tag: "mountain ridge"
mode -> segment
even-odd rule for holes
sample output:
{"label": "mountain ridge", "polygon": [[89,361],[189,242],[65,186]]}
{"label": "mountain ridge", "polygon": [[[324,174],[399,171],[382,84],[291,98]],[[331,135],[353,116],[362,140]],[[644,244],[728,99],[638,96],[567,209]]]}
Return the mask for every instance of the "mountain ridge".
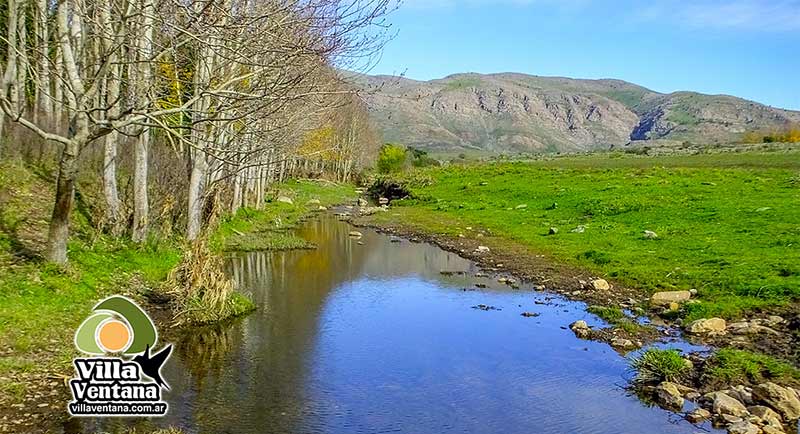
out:
{"label": "mountain ridge", "polygon": [[386,141],[437,151],[479,150],[493,153],[506,152],[574,152],[598,150],[627,145],[633,142],[668,140],[708,144],[726,143],[737,140],[746,132],[784,128],[800,121],[800,111],[780,109],[729,95],[710,95],[689,91],[660,93],[636,84],[613,78],[589,79],[539,76],[508,72],[487,74],[458,73],[427,81],[384,75],[358,75],[355,81],[363,91],[373,120],[378,126]]}

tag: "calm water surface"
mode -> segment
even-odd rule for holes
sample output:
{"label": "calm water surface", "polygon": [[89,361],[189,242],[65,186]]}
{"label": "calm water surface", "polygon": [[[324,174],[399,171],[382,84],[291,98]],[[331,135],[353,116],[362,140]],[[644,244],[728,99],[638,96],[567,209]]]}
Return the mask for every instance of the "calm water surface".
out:
{"label": "calm water surface", "polygon": [[[584,311],[585,306],[522,287],[518,291],[497,283],[496,278],[478,279],[471,276],[478,270],[473,263],[435,247],[407,241],[391,242],[388,237],[363,228],[360,241],[347,236],[353,228],[328,215],[299,228],[300,235],[319,245],[317,250],[268,253],[242,253],[229,257],[229,273],[240,288],[251,294],[259,309],[255,313],[235,323],[190,334],[181,339],[163,372],[172,389],[166,396],[171,406],[169,415],[152,423],[182,427],[187,433],[506,433],[689,433],[705,431],[708,427],[695,427],[673,413],[645,405],[622,389],[628,377],[625,359],[604,344],[575,339],[571,331],[561,328],[580,318],[597,325],[597,319]],[[111,431],[120,426],[144,421],[102,421],[100,428]],[[441,271],[466,271],[466,275],[444,276]],[[487,311],[471,308],[480,304],[498,308]],[[523,318],[522,312],[540,313],[539,317]],[[487,289],[475,289],[475,282],[486,283]],[[85,420],[82,430],[94,426]]]}

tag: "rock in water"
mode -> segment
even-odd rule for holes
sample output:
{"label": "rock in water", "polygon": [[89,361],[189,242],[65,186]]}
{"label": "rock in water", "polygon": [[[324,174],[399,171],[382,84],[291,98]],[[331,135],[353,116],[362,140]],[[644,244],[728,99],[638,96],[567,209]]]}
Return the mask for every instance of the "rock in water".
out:
{"label": "rock in water", "polygon": [[681,410],[684,404],[684,399],[680,392],[677,384],[670,382],[662,382],[655,389],[657,401],[666,408],[677,410]]}
{"label": "rock in water", "polygon": [[681,303],[687,301],[691,298],[691,293],[688,291],[664,291],[660,292],[657,292],[651,296],[651,304],[655,306],[668,306],[672,303]]}
{"label": "rock in water", "polygon": [[363,236],[363,235],[361,232],[357,231],[350,231],[349,234],[350,237],[354,237],[359,238]]}
{"label": "rock in water", "polygon": [[578,320],[570,325],[570,329],[574,332],[576,336],[582,339],[585,339],[589,337],[591,331],[587,323],[583,320]]}
{"label": "rock in water", "polygon": [[749,413],[746,407],[738,400],[722,392],[714,392],[713,406],[712,406],[714,414],[724,415],[728,415],[736,417],[746,417]]}
{"label": "rock in water", "polygon": [[702,408],[697,408],[687,414],[686,418],[689,422],[697,424],[702,422],[710,418],[711,414],[709,411]]}
{"label": "rock in water", "polygon": [[290,198],[286,196],[280,196],[275,200],[278,202],[282,203],[293,204],[293,200]]}
{"label": "rock in water", "polygon": [[689,333],[699,335],[715,335],[724,334],[726,329],[726,321],[721,318],[711,318],[709,319],[700,319],[689,323],[685,330]]}
{"label": "rock in water", "polygon": [[760,434],[761,430],[755,425],[748,421],[741,421],[735,423],[728,427],[728,434]]}
{"label": "rock in water", "polygon": [[771,382],[767,382],[754,387],[752,392],[754,400],[765,403],[780,413],[786,420],[791,421],[800,419],[800,400],[797,395],[791,390],[783,387]]}

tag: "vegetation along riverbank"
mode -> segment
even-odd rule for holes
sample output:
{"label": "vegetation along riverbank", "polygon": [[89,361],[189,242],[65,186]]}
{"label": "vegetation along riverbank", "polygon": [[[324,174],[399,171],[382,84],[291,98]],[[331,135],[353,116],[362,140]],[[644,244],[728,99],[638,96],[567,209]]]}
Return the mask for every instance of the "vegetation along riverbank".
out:
{"label": "vegetation along riverbank", "polygon": [[[391,199],[389,210],[356,219],[357,224],[376,226],[393,233],[428,240],[474,259],[490,270],[507,272],[539,284],[539,288],[557,291],[590,304],[589,311],[609,323],[609,329],[595,330],[578,323],[571,326],[577,335],[606,341],[625,353],[664,333],[721,348],[713,357],[696,356],[690,368],[680,370],[680,379],[695,391],[712,392],[731,386],[751,387],[768,380],[797,387],[800,375],[798,300],[800,296],[800,225],[800,152],[736,153],[650,157],[616,154],[553,158],[529,161],[455,165],[411,170],[378,177],[370,192]],[[634,316],[649,316],[651,325],[669,326],[654,336],[652,327],[640,325]],[[650,358],[669,358],[670,354],[651,353]]]}

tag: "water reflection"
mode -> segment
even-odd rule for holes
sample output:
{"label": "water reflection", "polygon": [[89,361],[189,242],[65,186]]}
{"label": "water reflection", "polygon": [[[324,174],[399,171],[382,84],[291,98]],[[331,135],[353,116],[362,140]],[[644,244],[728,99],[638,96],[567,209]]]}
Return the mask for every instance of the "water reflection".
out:
{"label": "water reflection", "polygon": [[[592,320],[581,305],[556,298],[550,305],[538,305],[550,297],[523,287],[516,291],[491,279],[476,279],[488,287],[475,291],[474,264],[455,255],[425,244],[390,242],[389,238],[365,229],[360,240],[347,235],[354,228],[326,216],[299,229],[299,234],[319,246],[315,251],[234,254],[228,259],[229,272],[239,288],[250,293],[260,309],[243,320],[221,327],[194,331],[182,337],[164,373],[173,390],[166,396],[171,406],[169,415],[155,424],[179,426],[189,433],[363,433],[396,432],[429,433],[665,433],[694,432],[696,428],[671,413],[645,406],[621,389],[626,362],[604,344],[577,340],[564,326],[577,319]],[[132,422],[103,422],[107,430]],[[499,310],[485,311],[470,308],[481,303]],[[519,314],[529,311],[541,314],[527,319]],[[467,271],[445,276],[440,271]]]}

